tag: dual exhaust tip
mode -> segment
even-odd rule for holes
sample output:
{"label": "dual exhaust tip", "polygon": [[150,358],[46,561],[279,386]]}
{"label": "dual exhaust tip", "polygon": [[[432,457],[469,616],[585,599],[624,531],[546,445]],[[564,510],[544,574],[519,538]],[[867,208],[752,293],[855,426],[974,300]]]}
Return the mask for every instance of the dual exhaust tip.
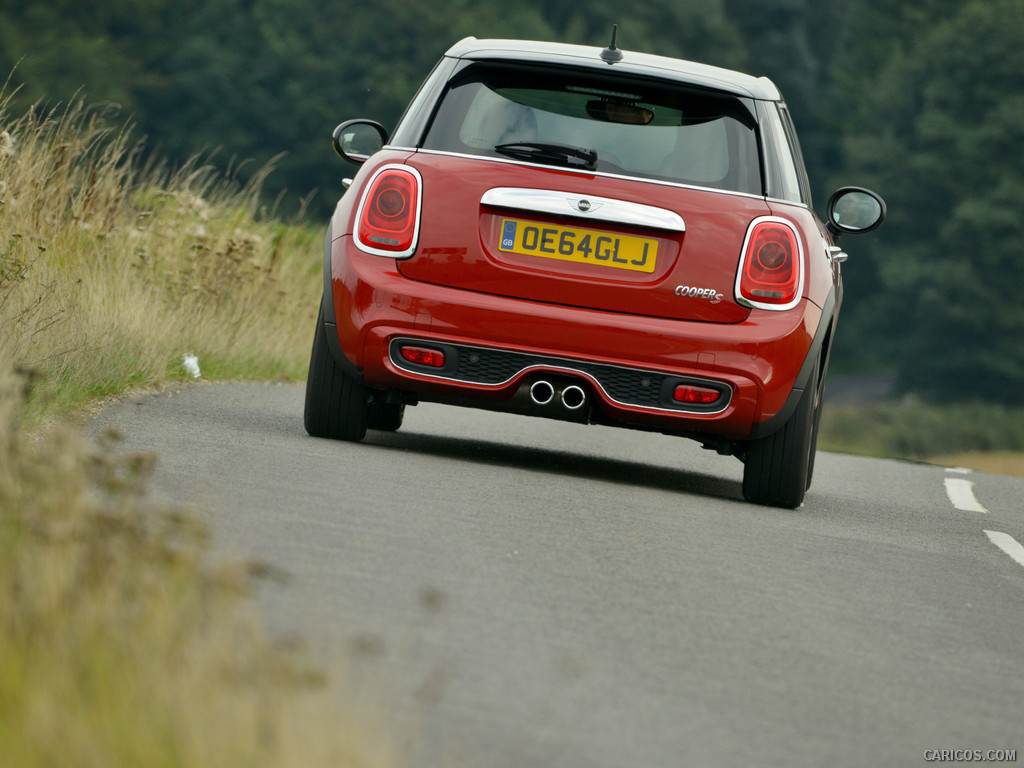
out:
{"label": "dual exhaust tip", "polygon": [[552,383],[543,379],[535,381],[530,387],[529,394],[532,402],[540,406],[546,406],[553,402],[557,393],[561,403],[567,410],[575,411],[583,407],[586,403],[587,398],[585,390],[577,385],[569,385],[558,391]]}

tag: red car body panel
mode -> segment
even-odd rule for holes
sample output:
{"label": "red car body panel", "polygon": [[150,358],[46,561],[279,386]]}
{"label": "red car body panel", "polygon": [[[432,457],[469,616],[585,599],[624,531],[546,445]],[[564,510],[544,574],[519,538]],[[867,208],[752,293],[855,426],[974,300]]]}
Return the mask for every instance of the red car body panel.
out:
{"label": "red car body panel", "polygon": [[[684,262],[677,254],[644,281],[596,280],[575,264],[532,265],[502,263],[487,242],[496,213],[481,208],[480,195],[494,184],[494,173],[431,174],[436,167],[464,160],[384,150],[359,172],[367,175],[383,164],[405,162],[422,170],[426,197],[420,241],[431,244],[410,260],[395,260],[361,252],[351,236],[356,198],[343,197],[334,213],[330,251],[331,286],[339,346],[370,388],[410,390],[440,399],[468,396],[491,402],[511,399],[526,377],[541,371],[569,373],[589,381],[599,409],[612,421],[668,431],[711,433],[740,441],[750,436],[754,426],[781,414],[822,321],[822,305],[833,282],[823,243],[804,243],[806,285],[799,307],[783,312],[744,308],[734,302],[731,283],[723,284],[720,269],[702,271],[701,250],[720,248],[738,264],[746,223],[760,215],[771,214],[796,221],[798,232],[819,230],[812,215],[801,206],[769,205],[762,199],[625,180],[602,179],[601,194],[627,187],[636,202],[661,202],[675,194],[690,214],[682,245],[702,243]],[[718,413],[669,412],[614,402],[595,381],[570,363],[591,361],[665,374],[694,376],[726,384],[732,392],[727,408]],[[389,341],[398,337],[432,343],[462,344],[554,358],[557,362],[529,367],[501,385],[481,385],[398,368],[389,355]],[[676,295],[674,288],[683,280],[696,285],[714,280],[729,298],[719,305]],[[543,171],[553,189],[591,182],[588,174]],[[501,185],[528,175],[534,187],[537,168],[502,168]],[[623,292],[642,291],[646,313],[627,312]],[[428,200],[444,200],[447,214],[429,208]],[[639,197],[636,188],[650,187],[648,198]],[[717,305],[719,322],[708,322]],[[490,163],[470,162],[477,169]]]}
{"label": "red car body panel", "polygon": [[[734,275],[748,222],[771,211],[764,199],[615,177],[602,177],[576,171],[530,167],[501,161],[418,153],[406,161],[422,173],[424,188],[421,241],[430,244],[410,259],[400,263],[400,272],[413,279],[476,291],[610,311],[680,319],[733,323],[745,318],[749,310],[735,303],[731,289],[732,273],[723,278],[721,254],[729,254]],[[498,185],[605,197],[669,209],[681,215],[687,226],[684,233],[652,233],[625,226],[520,213],[515,215],[543,224],[588,226],[611,234],[654,234],[659,243],[657,265],[654,274],[501,252],[498,248],[501,221],[510,215],[509,211],[480,204],[484,193]],[[724,299],[719,303],[680,300],[673,292],[676,285],[717,287]]]}

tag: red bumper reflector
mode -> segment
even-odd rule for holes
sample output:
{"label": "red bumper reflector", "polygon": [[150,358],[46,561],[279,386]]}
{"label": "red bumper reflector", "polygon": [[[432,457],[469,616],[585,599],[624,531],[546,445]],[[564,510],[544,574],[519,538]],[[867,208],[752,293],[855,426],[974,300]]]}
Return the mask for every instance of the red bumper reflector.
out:
{"label": "red bumper reflector", "polygon": [[715,402],[720,398],[721,394],[718,390],[710,388],[685,384],[679,384],[674,390],[673,396],[676,401],[681,403],[705,405],[711,404]]}
{"label": "red bumper reflector", "polygon": [[423,347],[404,345],[400,347],[400,353],[403,359],[414,364],[438,368],[445,366],[445,357],[443,351]]}

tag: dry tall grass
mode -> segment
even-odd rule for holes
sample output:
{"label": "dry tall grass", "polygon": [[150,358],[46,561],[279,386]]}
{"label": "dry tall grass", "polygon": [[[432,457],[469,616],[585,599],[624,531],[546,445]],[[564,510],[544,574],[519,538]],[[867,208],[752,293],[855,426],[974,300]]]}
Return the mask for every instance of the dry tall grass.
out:
{"label": "dry tall grass", "polygon": [[264,639],[246,594],[252,570],[247,564],[214,567],[204,561],[206,533],[189,515],[143,507],[139,497],[148,459],[116,456],[113,452],[84,444],[72,430],[51,429],[44,439],[32,439],[11,419],[21,383],[7,372],[0,383],[4,414],[0,426],[0,766],[13,768],[80,767],[85,768],[138,767],[335,766],[350,768],[393,765],[395,761],[377,721],[330,680],[313,671],[300,656],[272,648]]}
{"label": "dry tall grass", "polygon": [[304,374],[321,283],[319,233],[307,227],[289,226],[259,214],[258,182],[240,189],[225,182],[210,166],[196,162],[176,171],[139,164],[137,146],[128,132],[80,105],[49,113],[32,112],[16,120],[7,119],[0,104],[0,333],[13,361],[39,375],[34,404],[61,411],[84,400],[133,386],[147,386],[183,375],[182,354],[195,354],[203,371],[218,377],[300,378]]}
{"label": "dry tall grass", "polygon": [[[130,137],[83,108],[8,120],[0,105],[0,766],[134,766],[381,766],[395,764],[374,724],[332,684],[265,642],[246,596],[250,568],[211,566],[206,557],[206,531],[189,515],[145,507],[141,493],[150,458],[120,456],[109,446],[89,444],[58,418],[92,397],[182,376],[181,354],[192,351],[206,372],[231,376],[294,377],[303,373],[319,288],[319,235],[258,218],[256,189],[231,190],[198,164],[174,173],[138,166]],[[42,417],[49,427],[28,430]]]}

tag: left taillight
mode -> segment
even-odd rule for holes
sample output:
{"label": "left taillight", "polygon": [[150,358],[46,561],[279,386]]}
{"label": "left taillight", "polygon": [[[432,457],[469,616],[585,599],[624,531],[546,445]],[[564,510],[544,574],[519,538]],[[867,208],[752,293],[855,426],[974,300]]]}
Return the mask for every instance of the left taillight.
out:
{"label": "left taillight", "polygon": [[792,224],[784,219],[773,217],[761,217],[750,223],[744,244],[736,282],[735,293],[738,302],[747,306],[776,310],[790,309],[799,302],[803,288],[803,252],[799,236]]}
{"label": "left taillight", "polygon": [[357,213],[354,236],[357,246],[365,252],[395,258],[409,257],[415,250],[418,234],[420,215],[422,182],[419,173],[409,166],[390,165],[378,169],[368,182]]}

